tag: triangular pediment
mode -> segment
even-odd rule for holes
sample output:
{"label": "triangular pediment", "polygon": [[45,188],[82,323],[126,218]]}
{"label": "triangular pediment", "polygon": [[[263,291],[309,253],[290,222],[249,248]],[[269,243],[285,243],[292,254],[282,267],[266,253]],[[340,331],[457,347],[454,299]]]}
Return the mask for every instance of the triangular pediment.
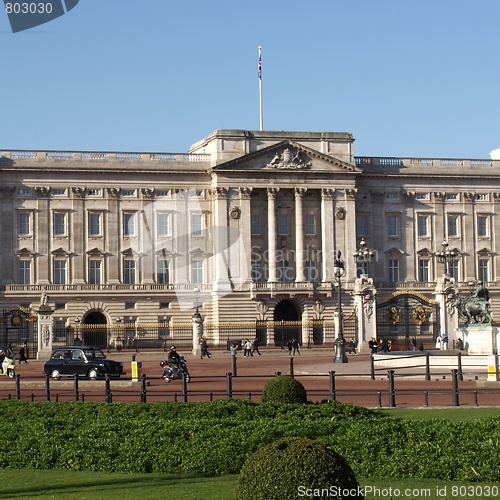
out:
{"label": "triangular pediment", "polygon": [[243,171],[284,172],[288,173],[293,172],[313,172],[318,171],[322,172],[355,173],[362,172],[359,168],[354,165],[292,141],[284,141],[218,165],[212,168],[213,172]]}

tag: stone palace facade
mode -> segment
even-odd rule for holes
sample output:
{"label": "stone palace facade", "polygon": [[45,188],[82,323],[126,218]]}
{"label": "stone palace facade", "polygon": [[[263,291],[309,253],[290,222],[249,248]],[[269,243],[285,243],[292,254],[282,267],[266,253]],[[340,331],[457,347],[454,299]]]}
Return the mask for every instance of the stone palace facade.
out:
{"label": "stone palace facade", "polygon": [[[333,266],[336,254],[340,249],[347,273],[342,279],[342,301],[346,318],[358,308],[374,308],[379,335],[410,337],[410,322],[431,338],[442,333],[439,317],[446,321],[446,314],[433,308],[444,268],[435,257],[445,239],[456,257],[447,268],[453,288],[465,292],[480,279],[489,286],[494,307],[500,275],[498,236],[500,232],[500,160],[356,157],[354,153],[354,137],[349,133],[321,133],[217,130],[182,154],[3,150],[0,162],[1,178],[0,307],[7,311],[20,306],[28,310],[37,310],[42,292],[46,293],[56,327],[80,322],[88,324],[187,323],[197,307],[207,324],[253,321],[334,321],[337,316],[337,294]],[[362,238],[375,255],[372,263],[359,265],[352,258]],[[391,314],[391,301],[404,294],[406,302],[396,306],[409,314],[406,327]],[[358,320],[352,334],[363,344],[370,334]],[[422,317],[415,313],[419,304],[427,311]]]}

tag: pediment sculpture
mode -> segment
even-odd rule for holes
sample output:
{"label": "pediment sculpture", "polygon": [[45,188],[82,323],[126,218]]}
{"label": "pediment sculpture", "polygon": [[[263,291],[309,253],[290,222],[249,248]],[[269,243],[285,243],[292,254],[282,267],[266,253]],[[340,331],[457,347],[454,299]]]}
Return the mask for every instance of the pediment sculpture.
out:
{"label": "pediment sculpture", "polygon": [[266,166],[267,167],[278,169],[287,169],[300,170],[310,168],[311,162],[307,156],[301,151],[297,150],[294,155],[288,146],[280,155],[277,151],[274,157]]}

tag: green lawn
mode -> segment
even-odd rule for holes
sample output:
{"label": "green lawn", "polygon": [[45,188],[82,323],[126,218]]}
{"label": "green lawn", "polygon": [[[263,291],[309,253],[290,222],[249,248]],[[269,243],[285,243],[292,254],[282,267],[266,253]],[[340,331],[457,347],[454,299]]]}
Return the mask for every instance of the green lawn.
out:
{"label": "green lawn", "polygon": [[[173,499],[186,500],[234,500],[238,475],[207,477],[188,475],[136,474],[102,473],[79,471],[55,470],[44,471],[3,469],[0,473],[0,479],[2,486],[1,499],[63,499],[79,500],[101,498],[120,498],[120,500],[137,500]],[[485,498],[486,488],[495,486],[484,483],[456,483],[447,481],[416,479],[399,480],[374,478],[367,479],[361,478],[360,482],[361,486],[371,488],[372,493],[367,493],[365,499],[389,499],[392,488],[392,498],[403,497],[407,499],[436,498],[444,499],[463,498]],[[500,493],[490,490],[489,498],[499,498]],[[407,496],[407,490],[414,491],[413,495]],[[301,498],[311,498],[310,494]]]}

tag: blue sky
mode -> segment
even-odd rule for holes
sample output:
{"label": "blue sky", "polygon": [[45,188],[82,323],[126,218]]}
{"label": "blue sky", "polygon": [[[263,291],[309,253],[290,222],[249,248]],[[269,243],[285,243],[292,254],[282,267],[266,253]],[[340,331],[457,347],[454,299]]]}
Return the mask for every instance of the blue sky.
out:
{"label": "blue sky", "polygon": [[0,149],[31,149],[182,152],[217,128],[257,130],[259,126],[259,96],[257,70],[258,46],[262,45],[264,120],[265,130],[352,132],[356,138],[355,155],[381,156],[488,158],[491,150],[500,147],[500,2],[496,0],[377,0],[287,0],[182,0],[82,0],[72,11],[50,23],[13,35],[5,12],[0,11],[1,96]]}

